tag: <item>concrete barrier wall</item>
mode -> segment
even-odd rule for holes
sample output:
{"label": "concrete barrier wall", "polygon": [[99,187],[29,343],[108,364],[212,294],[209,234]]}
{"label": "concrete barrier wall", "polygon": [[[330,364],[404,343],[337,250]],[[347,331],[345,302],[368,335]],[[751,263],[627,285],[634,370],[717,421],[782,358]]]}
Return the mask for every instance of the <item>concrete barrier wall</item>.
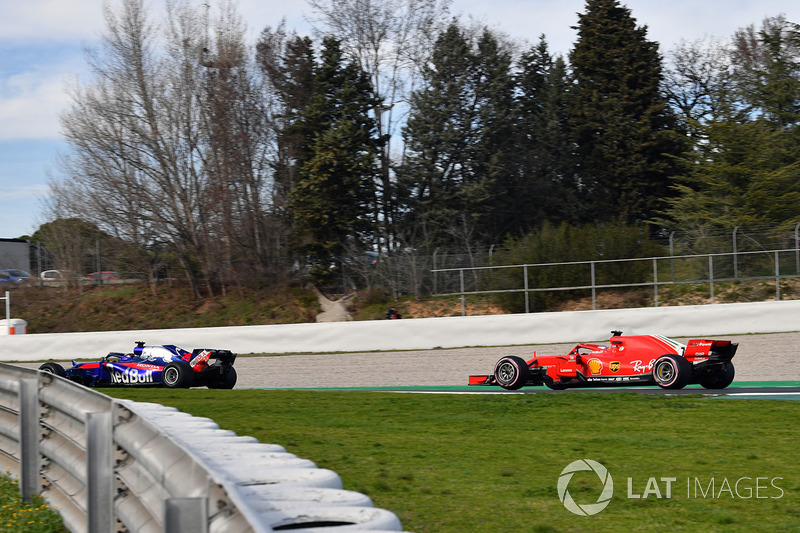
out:
{"label": "concrete barrier wall", "polygon": [[674,337],[727,335],[800,331],[800,299],[787,301],[549,313],[323,323],[180,329],[0,336],[0,361],[68,360],[74,358],[98,358],[111,351],[130,352],[137,340],[150,344],[173,344],[186,348],[225,348],[239,354],[258,353],[347,352],[381,350],[402,350],[481,346],[517,345],[607,340],[610,331],[618,329],[627,334],[657,333]]}

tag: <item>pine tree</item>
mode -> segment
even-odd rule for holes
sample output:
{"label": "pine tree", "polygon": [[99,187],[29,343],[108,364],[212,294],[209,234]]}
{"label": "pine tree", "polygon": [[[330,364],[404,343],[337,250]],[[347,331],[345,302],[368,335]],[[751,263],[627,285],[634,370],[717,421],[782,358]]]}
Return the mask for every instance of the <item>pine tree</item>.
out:
{"label": "pine tree", "polygon": [[550,53],[544,35],[538,43],[520,56],[516,78],[517,96],[517,109],[515,146],[518,180],[509,196],[510,212],[517,222],[516,232],[531,231],[545,221],[579,223],[577,205],[577,165],[573,151],[565,102],[568,82],[566,64],[561,57],[554,58]]}
{"label": "pine tree", "polygon": [[471,126],[476,117],[475,98],[471,78],[474,71],[474,57],[468,40],[456,23],[452,23],[437,39],[430,62],[423,70],[426,87],[412,94],[410,115],[403,132],[407,153],[403,166],[398,170],[400,202],[403,210],[402,230],[406,241],[429,247],[451,244],[454,240],[452,235],[470,223],[472,209],[485,195],[473,186],[469,165],[474,132]]}
{"label": "pine tree", "polygon": [[673,116],[660,89],[662,79],[661,60],[657,43],[647,40],[647,27],[637,27],[629,9],[620,5],[617,0],[587,0],[585,13],[579,14],[578,39],[570,54],[573,82],[569,89],[569,107],[581,168],[581,186],[594,220],[620,218],[628,223],[648,220],[662,208],[664,200],[670,193],[671,178],[675,173],[674,162],[670,156],[680,154],[682,147]]}
{"label": "pine tree", "polygon": [[426,87],[412,95],[410,116],[404,131],[407,154],[403,167],[399,171],[401,192],[406,193],[400,204],[405,207],[405,227],[430,246],[453,246],[463,249],[500,240],[516,223],[508,203],[516,188],[514,137],[515,104],[514,99],[514,80],[511,74],[512,56],[507,46],[486,29],[473,41],[457,23],[453,22],[437,39],[429,66],[423,70]]}
{"label": "pine tree", "polygon": [[310,104],[300,115],[294,126],[303,136],[309,155],[300,169],[297,182],[291,194],[290,206],[294,222],[292,245],[296,253],[312,264],[313,272],[319,281],[327,281],[332,273],[331,266],[338,264],[347,243],[364,245],[374,227],[374,186],[376,174],[375,159],[380,146],[375,123],[370,113],[375,106],[368,76],[353,63],[345,63],[338,40],[325,37],[319,65],[314,70],[314,94]]}

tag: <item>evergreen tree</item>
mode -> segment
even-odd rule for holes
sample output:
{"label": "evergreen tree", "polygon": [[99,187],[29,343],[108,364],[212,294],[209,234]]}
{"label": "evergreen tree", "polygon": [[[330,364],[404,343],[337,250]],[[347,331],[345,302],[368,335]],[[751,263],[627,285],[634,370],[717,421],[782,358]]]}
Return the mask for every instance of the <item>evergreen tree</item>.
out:
{"label": "evergreen tree", "polygon": [[637,27],[629,9],[620,5],[617,0],[587,0],[585,13],[579,14],[578,39],[570,55],[573,80],[568,96],[569,109],[580,159],[582,191],[592,211],[593,218],[610,219],[618,217],[627,222],[646,221],[655,215],[670,192],[671,177],[676,173],[671,155],[681,154],[682,146],[675,128],[676,122],[660,90],[662,78],[661,61],[657,43],[647,40],[647,27]]}
{"label": "evergreen tree", "polygon": [[453,243],[453,234],[472,225],[472,214],[488,193],[474,184],[470,170],[470,151],[474,141],[472,125],[476,117],[475,96],[471,80],[474,70],[474,57],[468,40],[455,21],[437,39],[429,64],[423,70],[426,87],[412,94],[410,115],[404,130],[407,155],[399,173],[400,204],[404,210],[402,227],[407,242],[415,242],[419,246],[434,247]]}
{"label": "evergreen tree", "polygon": [[300,120],[300,116],[311,103],[315,91],[314,82],[315,57],[311,39],[295,35],[287,36],[282,26],[274,31],[267,29],[263,31],[256,46],[259,65],[270,81],[277,100],[276,110],[273,117],[277,150],[276,158],[273,162],[274,178],[273,203],[278,211],[288,216],[285,210],[292,190],[298,178],[298,171],[311,156],[310,145],[307,140],[314,133],[303,129],[306,123]]}
{"label": "evergreen tree", "polygon": [[489,191],[485,213],[475,213],[481,240],[488,243],[500,242],[507,233],[515,231],[519,223],[517,216],[520,212],[513,196],[518,189],[518,176],[513,168],[516,157],[513,143],[515,114],[514,79],[511,72],[512,60],[510,53],[494,35],[485,28],[478,41],[475,56],[475,73],[473,79],[476,107],[476,119],[473,125],[475,132],[475,144],[471,154],[471,170],[479,191]]}
{"label": "evergreen tree", "polygon": [[696,142],[693,153],[686,158],[685,171],[676,188],[678,195],[671,201],[666,213],[676,226],[691,231],[732,228],[736,226],[765,226],[789,230],[800,220],[800,171],[796,162],[800,159],[800,131],[797,127],[800,102],[800,47],[796,25],[789,24],[781,17],[765,20],[759,32],[752,26],[736,32],[728,60],[736,67],[728,85],[716,86],[709,94],[709,100],[715,102],[714,113],[696,127],[703,142]]}
{"label": "evergreen tree", "polygon": [[296,131],[303,132],[303,139],[309,154],[299,170],[297,183],[291,193],[290,207],[294,223],[292,243],[296,253],[312,263],[313,272],[319,281],[326,281],[332,272],[330,267],[340,262],[343,250],[348,242],[363,244],[371,239],[370,233],[374,228],[374,184],[376,170],[375,159],[380,147],[375,122],[370,113],[375,106],[368,76],[353,63],[345,64],[338,40],[325,37],[319,65],[314,70],[314,94],[309,105],[301,114],[293,126]]}
{"label": "evergreen tree", "polygon": [[426,86],[412,95],[410,116],[404,131],[407,154],[404,164],[399,170],[401,202],[405,209],[404,226],[429,246],[454,246],[462,249],[498,241],[506,233],[513,230],[516,222],[508,204],[516,189],[514,137],[515,104],[514,99],[514,80],[511,74],[512,58],[507,46],[488,30],[484,30],[475,41],[470,40],[458,23],[454,22],[438,37],[429,66],[422,70]]}
{"label": "evergreen tree", "polygon": [[737,31],[734,37],[732,59],[734,66],[734,80],[739,90],[740,99],[753,114],[763,117],[781,128],[796,125],[800,120],[800,25],[788,22],[783,16],[764,19],[758,32],[753,25]]}
{"label": "evergreen tree", "polygon": [[565,101],[568,85],[566,64],[561,57],[554,58],[550,53],[544,35],[539,43],[521,55],[516,79],[517,95],[517,109],[515,147],[517,166],[516,181],[507,195],[509,204],[509,214],[517,221],[515,231],[529,232],[545,221],[578,223],[577,194],[577,167],[571,139]]}

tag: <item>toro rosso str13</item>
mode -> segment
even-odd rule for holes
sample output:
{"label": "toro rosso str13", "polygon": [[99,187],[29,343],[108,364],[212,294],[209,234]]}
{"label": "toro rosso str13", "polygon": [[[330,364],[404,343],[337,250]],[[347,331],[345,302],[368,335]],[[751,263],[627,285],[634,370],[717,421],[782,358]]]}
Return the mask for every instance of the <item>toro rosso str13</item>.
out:
{"label": "toro rosso str13", "polygon": [[42,371],[52,373],[90,387],[135,386],[164,386],[170,388],[187,388],[195,386],[206,386],[213,389],[233,389],[237,379],[236,372],[233,366],[236,356],[230,350],[204,349],[195,349],[190,352],[173,345],[145,346],[145,342],[137,342],[133,352],[124,354],[112,352],[99,361],[82,363],[72,362],[73,366],[66,369],[56,363],[45,363],[38,368]]}
{"label": "toro rosso str13", "polygon": [[708,389],[723,389],[732,383],[735,373],[732,359],[739,345],[726,340],[693,339],[684,344],[660,335],[640,335],[622,336],[622,332],[613,330],[609,346],[596,344],[577,344],[567,355],[537,356],[534,351],[534,357],[527,361],[517,356],[505,356],[497,362],[492,375],[469,375],[469,385],[498,385],[509,390],[516,390],[524,386],[544,385],[552,389],[559,390],[573,387],[651,385],[655,384],[664,389],[681,389],[688,384],[697,383]]}

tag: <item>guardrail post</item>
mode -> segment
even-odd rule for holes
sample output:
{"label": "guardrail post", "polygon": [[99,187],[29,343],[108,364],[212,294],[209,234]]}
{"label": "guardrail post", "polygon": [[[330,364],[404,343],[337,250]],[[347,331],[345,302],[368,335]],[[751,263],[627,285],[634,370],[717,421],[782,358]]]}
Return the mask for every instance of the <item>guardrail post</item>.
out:
{"label": "guardrail post", "polygon": [[20,484],[20,489],[23,501],[29,503],[33,495],[39,493],[39,417],[38,378],[24,378],[19,380],[20,448],[20,467],[21,471]]}
{"label": "guardrail post", "polygon": [[86,452],[88,489],[87,497],[88,517],[88,529],[90,533],[107,533],[113,531],[115,521],[113,509],[114,483],[113,448],[113,427],[111,411],[86,413],[86,426],[87,448]]}
{"label": "guardrail post", "polygon": [[165,501],[165,510],[164,533],[208,533],[208,503],[207,498],[170,498]]}

